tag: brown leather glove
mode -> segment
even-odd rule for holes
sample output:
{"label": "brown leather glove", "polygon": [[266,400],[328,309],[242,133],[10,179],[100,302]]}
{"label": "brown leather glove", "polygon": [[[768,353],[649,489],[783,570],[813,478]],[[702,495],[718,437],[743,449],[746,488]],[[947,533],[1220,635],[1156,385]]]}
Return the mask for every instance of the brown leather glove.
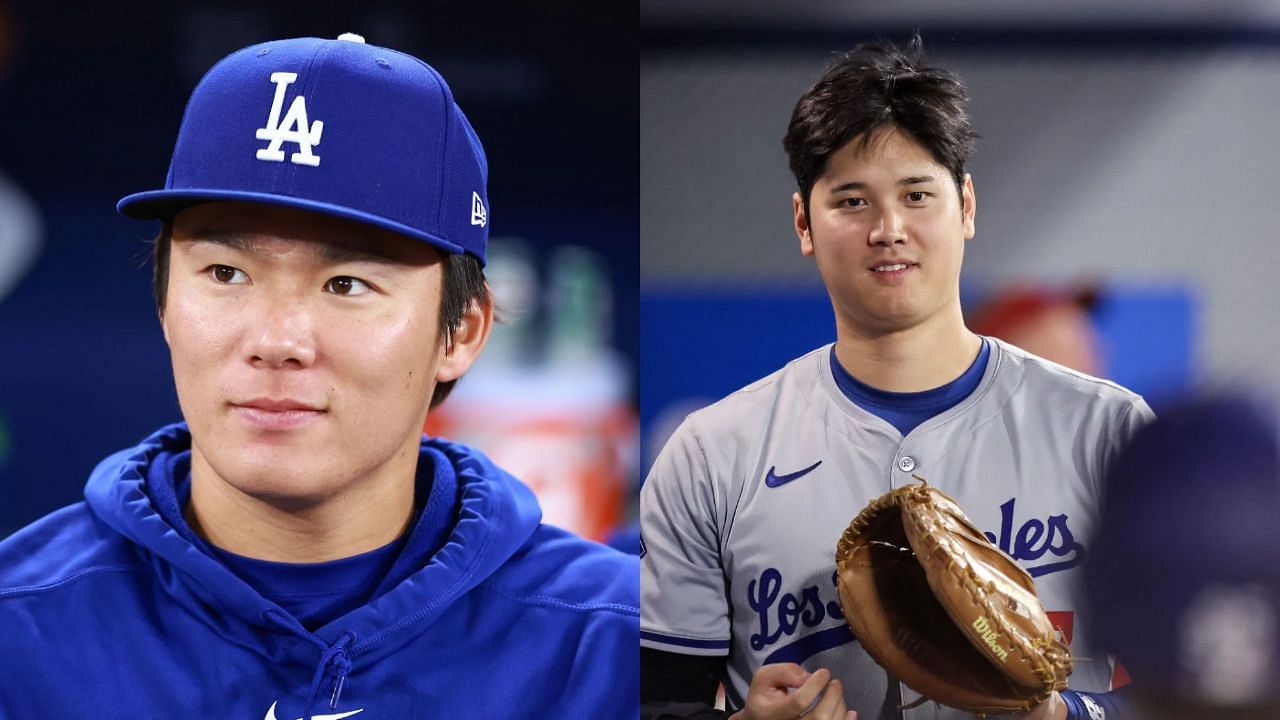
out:
{"label": "brown leather glove", "polygon": [[944,705],[980,714],[998,714],[1030,709],[1065,687],[1073,665],[1068,649],[1058,638],[1037,596],[1032,579],[1015,561],[989,542],[949,496],[923,482],[894,490],[869,504],[850,524],[837,545],[838,586],[844,615],[855,636],[871,656],[893,676],[927,698]]}

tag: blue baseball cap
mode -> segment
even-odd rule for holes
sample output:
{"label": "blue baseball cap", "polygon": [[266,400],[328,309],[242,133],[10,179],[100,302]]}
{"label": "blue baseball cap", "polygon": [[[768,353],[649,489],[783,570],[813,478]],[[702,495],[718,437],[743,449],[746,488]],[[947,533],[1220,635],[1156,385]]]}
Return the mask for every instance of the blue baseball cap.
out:
{"label": "blue baseball cap", "polygon": [[1145,697],[1215,708],[1273,707],[1280,699],[1280,432],[1273,406],[1245,392],[1221,392],[1184,401],[1138,432],[1108,468],[1099,528],[1084,567],[1090,621],[1099,640],[1131,671],[1135,690]]}
{"label": "blue baseball cap", "polygon": [[238,50],[217,63],[198,83],[186,107],[164,188],[130,195],[118,201],[118,212],[135,219],[170,219],[183,208],[209,201],[238,200],[294,207],[366,223],[424,241],[448,253],[474,255],[483,265],[488,232],[487,161],[480,142],[440,74],[421,60],[401,52],[366,44],[359,35],[345,34],[334,40],[303,38],[267,42]]}

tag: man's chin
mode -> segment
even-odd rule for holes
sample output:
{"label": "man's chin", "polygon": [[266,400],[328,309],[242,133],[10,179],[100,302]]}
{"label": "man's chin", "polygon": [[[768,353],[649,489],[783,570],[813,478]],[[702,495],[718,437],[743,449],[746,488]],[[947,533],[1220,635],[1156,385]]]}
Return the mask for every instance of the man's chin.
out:
{"label": "man's chin", "polygon": [[872,337],[884,337],[907,331],[917,327],[921,322],[920,315],[909,308],[878,308],[876,312],[870,313],[861,318],[859,323],[866,334]]}
{"label": "man's chin", "polygon": [[[344,473],[336,469],[337,463],[333,461],[314,444],[297,445],[278,441],[266,443],[249,440],[245,442],[216,449],[207,458],[211,469],[222,482],[243,494],[278,507],[304,507],[321,502],[335,493],[335,486],[341,484]],[[219,450],[228,451],[233,454],[221,456]]]}
{"label": "man's chin", "polygon": [[317,484],[318,474],[301,476],[295,471],[285,475],[274,473],[264,473],[257,469],[240,473],[232,472],[221,478],[225,483],[241,493],[259,502],[289,513],[299,513],[321,505],[335,494],[335,490],[322,482]]}

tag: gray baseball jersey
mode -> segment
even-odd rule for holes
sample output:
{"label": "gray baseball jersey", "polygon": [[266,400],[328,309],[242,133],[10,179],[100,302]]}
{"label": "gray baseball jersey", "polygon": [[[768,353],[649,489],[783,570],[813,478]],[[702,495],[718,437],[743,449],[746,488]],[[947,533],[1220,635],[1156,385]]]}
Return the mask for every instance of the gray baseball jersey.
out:
{"label": "gray baseball jersey", "polygon": [[1112,669],[1104,653],[1086,645],[1087,619],[1078,617],[1077,584],[1097,517],[1103,467],[1126,440],[1154,415],[1142,398],[1112,383],[1070,370],[991,338],[991,357],[977,389],[955,407],[925,422],[903,437],[892,425],[848,400],[833,380],[829,346],[807,354],[773,374],[688,417],[658,456],[642,490],[642,646],[683,654],[727,655],[729,703],[741,707],[754,672],[766,662],[797,662],[812,671],[825,666],[844,681],[847,705],[865,720],[972,717],[930,702],[907,712],[896,709],[919,696],[890,678],[855,641],[844,622],[835,586],[834,546],[851,519],[870,501],[919,475],[956,499],[969,517],[1033,576],[1043,604],[1079,659],[1069,685],[1075,690],[1109,691]]}

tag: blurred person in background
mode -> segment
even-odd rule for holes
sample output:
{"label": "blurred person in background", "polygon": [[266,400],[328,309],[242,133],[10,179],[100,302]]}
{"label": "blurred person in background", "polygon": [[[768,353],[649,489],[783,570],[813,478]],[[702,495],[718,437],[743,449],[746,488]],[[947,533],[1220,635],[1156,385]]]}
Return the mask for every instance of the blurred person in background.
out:
{"label": "blurred person in background", "polygon": [[1085,286],[1075,291],[1058,291],[1019,286],[996,293],[977,309],[968,322],[970,328],[978,334],[1002,339],[1028,352],[1080,372],[1097,377],[1107,377],[1106,360],[1102,339],[1091,314],[1098,301],[1098,291]]}
{"label": "blurred person in background", "polygon": [[531,490],[471,447],[421,434],[424,421],[481,354],[492,326],[493,304],[483,271],[490,223],[486,153],[442,76],[418,58],[346,34],[335,40],[304,38],[257,44],[228,55],[201,79],[187,105],[164,189],[129,195],[117,207],[126,216],[163,222],[154,247],[153,291],[184,419],[101,461],[84,488],[85,500],[43,518],[0,543],[0,717],[77,717],[89,711],[149,717],[341,718],[367,713],[371,717],[629,717],[636,707],[637,573],[635,559],[543,523]]}
{"label": "blurred person in background", "polygon": [[1086,596],[1100,645],[1115,652],[1132,674],[1134,701],[1142,720],[1273,720],[1280,717],[1280,495],[1280,432],[1274,402],[1260,399],[1257,392],[1233,389],[1186,397],[1137,434],[1107,472],[1101,515],[1093,546],[1099,548],[1085,564]]}

